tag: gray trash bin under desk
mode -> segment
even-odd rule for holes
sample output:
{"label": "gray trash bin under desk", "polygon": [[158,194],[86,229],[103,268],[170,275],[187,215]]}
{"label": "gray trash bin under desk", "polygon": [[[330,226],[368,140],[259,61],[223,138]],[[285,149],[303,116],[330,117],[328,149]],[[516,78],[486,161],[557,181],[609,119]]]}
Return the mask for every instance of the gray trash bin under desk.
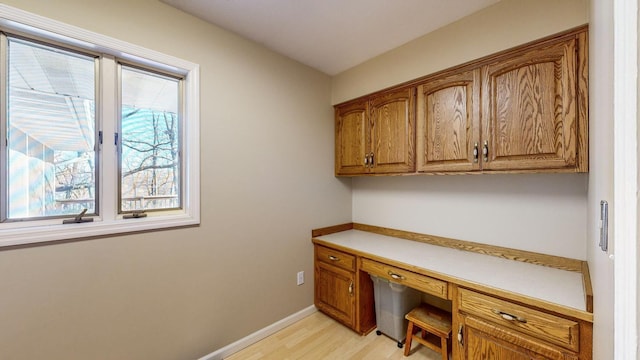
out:
{"label": "gray trash bin under desk", "polygon": [[395,283],[373,275],[370,275],[374,285],[374,295],[377,329],[377,335],[384,334],[397,341],[398,347],[402,347],[406,337],[407,321],[405,317],[406,314],[421,303],[421,293],[416,290],[400,284]]}

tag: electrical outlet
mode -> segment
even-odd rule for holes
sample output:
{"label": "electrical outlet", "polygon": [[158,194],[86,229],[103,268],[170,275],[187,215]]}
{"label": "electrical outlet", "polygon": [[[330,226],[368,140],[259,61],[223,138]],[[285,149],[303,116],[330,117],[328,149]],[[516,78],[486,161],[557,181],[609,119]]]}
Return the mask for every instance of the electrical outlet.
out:
{"label": "electrical outlet", "polygon": [[297,285],[301,285],[304,284],[304,271],[299,271],[297,274]]}

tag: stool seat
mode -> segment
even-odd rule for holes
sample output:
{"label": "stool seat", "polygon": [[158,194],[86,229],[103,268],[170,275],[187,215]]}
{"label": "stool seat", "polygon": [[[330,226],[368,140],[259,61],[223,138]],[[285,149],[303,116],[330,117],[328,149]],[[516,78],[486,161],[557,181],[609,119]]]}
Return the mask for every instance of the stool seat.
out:
{"label": "stool seat", "polygon": [[[410,352],[412,340],[416,340],[421,344],[441,353],[443,360],[448,360],[448,344],[452,331],[452,318],[451,314],[447,312],[430,305],[422,304],[410,311],[405,317],[408,321],[405,350],[403,355],[408,356]],[[430,342],[427,337],[428,333],[440,338],[440,344]],[[421,330],[421,336],[414,335],[414,330],[415,326]]]}

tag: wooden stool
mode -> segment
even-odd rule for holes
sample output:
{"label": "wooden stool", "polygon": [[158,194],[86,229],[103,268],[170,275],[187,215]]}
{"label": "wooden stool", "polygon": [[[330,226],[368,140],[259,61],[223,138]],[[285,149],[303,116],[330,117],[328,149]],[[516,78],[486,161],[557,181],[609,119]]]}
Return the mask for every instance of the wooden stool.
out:
{"label": "wooden stool", "polygon": [[[408,313],[405,317],[408,321],[408,325],[406,337],[404,356],[408,356],[410,352],[413,338],[421,344],[441,353],[443,360],[448,360],[448,343],[452,333],[451,314],[447,312],[426,304],[422,304]],[[414,335],[414,327],[418,327],[421,332],[421,336]],[[437,344],[437,339],[430,338],[440,337],[440,345]]]}

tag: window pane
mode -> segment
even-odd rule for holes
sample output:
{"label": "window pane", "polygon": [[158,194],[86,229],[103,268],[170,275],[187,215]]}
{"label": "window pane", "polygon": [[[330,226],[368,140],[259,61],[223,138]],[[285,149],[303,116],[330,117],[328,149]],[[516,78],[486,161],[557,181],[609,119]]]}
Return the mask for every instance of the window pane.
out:
{"label": "window pane", "polygon": [[121,133],[120,175],[121,212],[140,210],[174,209],[181,207],[180,184],[181,169],[180,150],[179,87],[180,80],[163,76],[133,68],[121,66]]}
{"label": "window pane", "polygon": [[7,190],[8,194],[7,219],[25,219],[76,214],[86,208],[90,214],[95,212],[96,176],[95,155],[95,62],[93,57],[59,49],[20,39],[8,38],[8,98],[7,115],[8,155]]}

